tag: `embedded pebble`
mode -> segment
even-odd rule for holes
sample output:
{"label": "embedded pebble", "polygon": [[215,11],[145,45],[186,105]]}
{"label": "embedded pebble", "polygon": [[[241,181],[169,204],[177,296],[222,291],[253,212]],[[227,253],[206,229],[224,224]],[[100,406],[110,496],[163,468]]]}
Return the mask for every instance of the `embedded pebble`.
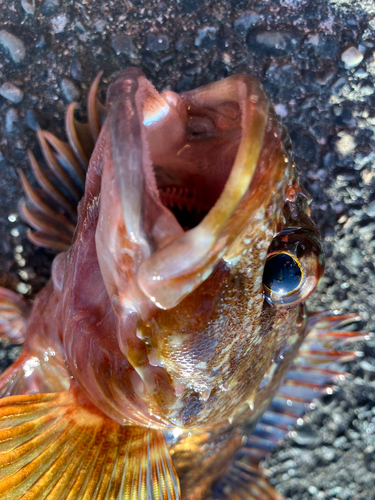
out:
{"label": "embedded pebble", "polygon": [[65,14],[61,14],[51,19],[51,23],[53,30],[56,34],[64,32],[65,27],[68,21],[66,16]]}
{"label": "embedded pebble", "polygon": [[44,35],[40,35],[36,40],[35,43],[35,47],[38,48],[42,49],[48,46],[47,45]]}
{"label": "embedded pebble", "polygon": [[112,39],[111,44],[112,47],[115,51],[117,55],[123,54],[130,55],[134,53],[134,48],[131,36],[126,34],[120,34],[122,35],[118,35]]}
{"label": "embedded pebble", "polygon": [[277,57],[292,53],[298,45],[301,39],[301,35],[297,29],[292,28],[269,31],[266,27],[262,26],[263,27],[256,28],[249,31],[247,37],[247,44],[250,51],[259,54],[257,55],[273,56]]}
{"label": "embedded pebble", "polygon": [[254,11],[246,11],[239,17],[235,20],[234,25],[235,28],[242,32],[246,32],[249,28],[257,24],[260,18],[260,16]]}
{"label": "embedded pebble", "polygon": [[11,133],[13,132],[15,128],[15,124],[17,123],[18,119],[18,114],[16,109],[14,108],[9,108],[6,113],[5,118],[5,129],[7,133]]}
{"label": "embedded pebble", "polygon": [[72,102],[77,101],[80,97],[80,91],[77,87],[72,81],[67,78],[64,78],[61,83],[61,87],[63,94],[65,98],[68,102]]}
{"label": "embedded pebble", "polygon": [[276,104],[274,107],[274,108],[276,112],[281,118],[285,118],[287,116],[288,112],[284,104]]}
{"label": "embedded pebble", "polygon": [[21,102],[24,96],[24,95],[23,91],[10,82],[5,82],[0,88],[0,95],[10,101],[17,104]]}
{"label": "embedded pebble", "polygon": [[210,48],[214,46],[217,29],[214,27],[206,27],[204,28],[198,29],[195,38],[195,46],[205,48]]}
{"label": "embedded pebble", "polygon": [[169,38],[165,35],[159,35],[151,33],[150,32],[147,36],[146,41],[146,49],[150,51],[156,51],[154,52],[167,50],[169,47]]}
{"label": "embedded pebble", "polygon": [[25,12],[29,15],[33,15],[35,11],[35,0],[21,0],[21,5]]}
{"label": "embedded pebble", "polygon": [[365,208],[365,212],[371,217],[374,217],[375,219],[375,201],[373,201]]}
{"label": "embedded pebble", "polygon": [[74,79],[78,81],[82,81],[84,80],[84,76],[82,68],[82,65],[79,59],[75,58],[72,63],[71,68],[71,75]]}
{"label": "embedded pebble", "polygon": [[95,20],[94,26],[97,32],[102,33],[104,32],[106,25],[107,24],[105,20],[99,19],[96,22]]}
{"label": "embedded pebble", "polygon": [[356,146],[356,143],[354,137],[347,133],[343,132],[342,132],[338,134],[340,138],[337,142],[336,145],[336,150],[343,156],[347,156],[353,153]]}
{"label": "embedded pebble", "polygon": [[43,15],[47,16],[51,16],[57,13],[57,12],[60,7],[60,0],[43,0],[40,9]]}
{"label": "embedded pebble", "polygon": [[362,369],[368,372],[372,372],[375,373],[375,363],[371,363],[365,360],[364,360],[360,362],[360,365]]}
{"label": "embedded pebble", "polygon": [[36,111],[32,109],[27,109],[25,113],[25,119],[26,123],[31,130],[36,131],[39,125],[42,129],[47,128],[48,124],[48,120],[46,120],[44,116],[40,114]]}
{"label": "embedded pebble", "polygon": [[12,58],[15,63],[20,63],[25,57],[26,53],[24,44],[21,39],[8,32],[4,30],[0,30],[0,44],[9,51]]}
{"label": "embedded pebble", "polygon": [[363,55],[356,47],[352,46],[353,47],[350,47],[345,51],[341,54],[341,59],[344,63],[346,68],[349,69],[353,68],[359,65],[363,59]]}

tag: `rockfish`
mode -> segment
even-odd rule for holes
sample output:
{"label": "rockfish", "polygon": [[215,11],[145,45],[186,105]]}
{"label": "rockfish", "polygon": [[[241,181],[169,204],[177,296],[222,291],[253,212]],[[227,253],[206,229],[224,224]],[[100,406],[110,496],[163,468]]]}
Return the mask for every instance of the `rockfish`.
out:
{"label": "rockfish", "polygon": [[36,232],[28,231],[33,243],[60,251],[53,261],[51,279],[31,306],[11,291],[0,291],[1,332],[5,339],[25,344],[22,356],[0,377],[0,498],[6,500],[181,499],[281,499],[258,464],[286,434],[317,394],[331,390],[333,380],[344,375],[326,368],[329,361],[351,359],[356,353],[337,351],[336,344],[362,337],[356,332],[337,331],[333,328],[356,319],[353,315],[341,316],[333,312],[307,314],[304,301],[314,291],[324,270],[324,258],[320,235],[309,215],[310,196],[300,185],[287,132],[275,114],[260,84],[250,76],[236,75],[189,92],[159,94],[138,68],[127,69],[108,88],[105,108],[95,99],[101,74],[95,80],[88,98],[88,125],[74,120],[74,103],[68,108],[66,120],[67,144],[46,131],[38,130],[38,139],[47,166],[43,169],[30,151],[29,156],[38,188],[33,187],[24,174],[20,174],[27,200],[19,210]]}

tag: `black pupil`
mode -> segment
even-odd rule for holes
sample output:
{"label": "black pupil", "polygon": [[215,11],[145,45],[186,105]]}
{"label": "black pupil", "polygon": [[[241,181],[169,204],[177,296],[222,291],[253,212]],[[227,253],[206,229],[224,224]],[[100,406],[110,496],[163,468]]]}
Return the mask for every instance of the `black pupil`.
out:
{"label": "black pupil", "polygon": [[274,293],[279,294],[284,294],[294,291],[300,284],[302,275],[301,270],[296,261],[291,256],[281,253],[270,257],[266,262],[263,277],[263,284]]}

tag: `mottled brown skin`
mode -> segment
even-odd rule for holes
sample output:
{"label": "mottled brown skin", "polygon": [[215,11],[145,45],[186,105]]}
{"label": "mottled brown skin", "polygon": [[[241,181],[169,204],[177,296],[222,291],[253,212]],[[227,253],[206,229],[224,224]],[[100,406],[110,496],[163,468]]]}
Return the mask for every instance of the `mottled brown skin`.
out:
{"label": "mottled brown skin", "polygon": [[[119,423],[165,429],[181,428],[180,439],[169,439],[170,452],[180,479],[183,498],[195,500],[208,497],[214,481],[220,476],[275,394],[306,333],[306,319],[302,302],[313,289],[322,271],[321,251],[315,226],[306,213],[306,197],[299,185],[285,130],[272,111],[260,85],[250,77],[239,75],[179,96],[170,92],[160,96],[140,72],[134,68],[126,71],[109,87],[107,99],[108,117],[99,136],[87,173],[85,194],[79,206],[79,218],[71,249],[55,259],[50,285],[37,299],[27,333],[25,351],[28,355],[50,346],[59,365],[64,383],[73,375],[73,382],[103,412]],[[288,234],[273,240],[286,227],[290,232],[303,231],[304,271],[311,274],[314,286],[299,290],[288,307],[272,307],[265,298],[262,279],[266,260],[271,244],[287,249],[293,237]],[[168,194],[176,187],[190,193],[201,219],[183,228],[179,221],[182,209],[168,206]],[[61,390],[54,377],[48,378],[48,367],[40,366],[52,391]]]}

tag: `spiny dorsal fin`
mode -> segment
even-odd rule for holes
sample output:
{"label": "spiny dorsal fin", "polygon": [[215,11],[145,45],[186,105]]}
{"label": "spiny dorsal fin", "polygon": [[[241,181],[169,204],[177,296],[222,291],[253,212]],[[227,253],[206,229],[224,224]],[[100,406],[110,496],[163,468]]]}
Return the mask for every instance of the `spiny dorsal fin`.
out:
{"label": "spiny dorsal fin", "polygon": [[122,426],[107,417],[93,406],[77,389],[60,393],[13,396],[0,400],[0,499],[5,500],[131,500],[179,500],[179,484],[162,431],[139,427]]}
{"label": "spiny dorsal fin", "polygon": [[42,169],[32,153],[28,152],[30,165],[35,179],[39,185],[39,189],[33,188],[23,173],[20,174],[23,188],[27,202],[20,205],[20,211],[23,218],[35,231],[29,230],[27,234],[29,240],[36,245],[58,251],[64,251],[69,249],[77,219],[77,206],[83,194],[87,167],[96,140],[99,133],[102,120],[103,110],[96,98],[102,72],[96,78],[90,88],[88,99],[88,124],[82,124],[75,120],[74,115],[76,103],[72,103],[67,110],[65,123],[68,142],[64,142],[55,137],[52,133],[38,129],[37,134],[38,142],[46,164],[46,170]]}

